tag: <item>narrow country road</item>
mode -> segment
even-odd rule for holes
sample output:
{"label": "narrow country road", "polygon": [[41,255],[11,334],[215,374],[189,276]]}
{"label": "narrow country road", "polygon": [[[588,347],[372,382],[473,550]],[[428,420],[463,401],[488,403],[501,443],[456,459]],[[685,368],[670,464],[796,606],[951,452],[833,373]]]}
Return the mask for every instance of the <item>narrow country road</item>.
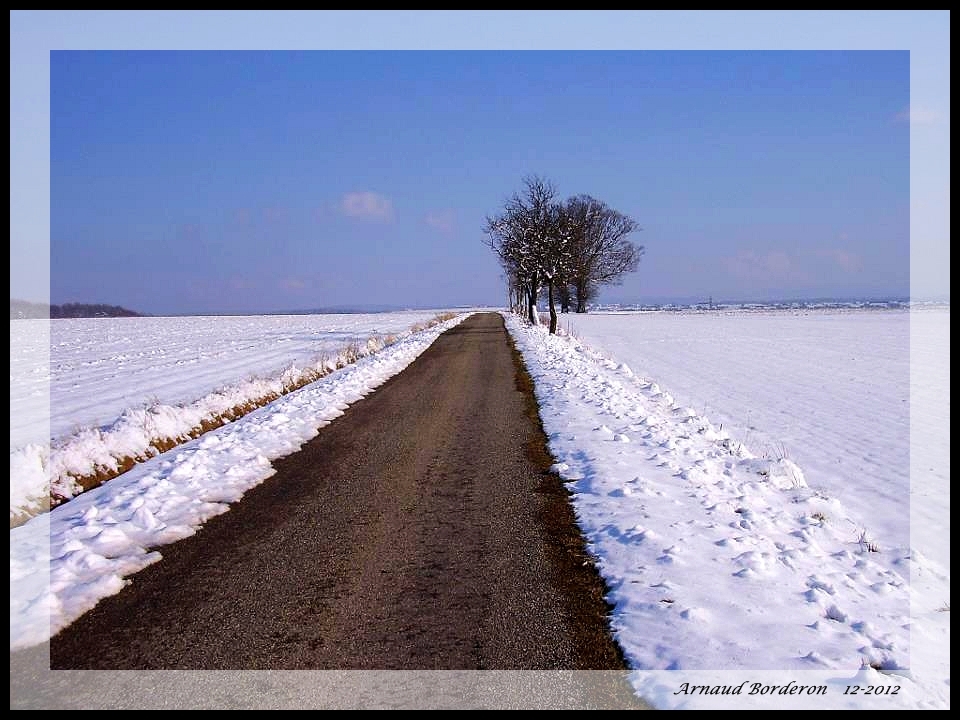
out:
{"label": "narrow country road", "polygon": [[[223,687],[204,691],[223,694],[226,706],[385,707],[402,706],[643,708],[627,684],[624,661],[608,630],[602,580],[588,560],[563,483],[552,473],[531,385],[498,313],[479,313],[445,333],[411,365],[323,429],[301,451],[275,462],[276,474],[252,490],[228,512],[209,521],[196,535],[161,549],[163,560],[141,571],[123,591],[104,600],[49,642],[50,670],[231,670]],[[321,697],[294,687],[259,686],[254,671],[405,671],[397,675],[379,672],[375,689],[361,684],[342,697],[329,685]],[[154,689],[156,703],[188,703],[198,680]],[[411,686],[428,678],[421,701],[410,698]],[[128,693],[125,707],[149,707],[151,700],[132,701]]]}

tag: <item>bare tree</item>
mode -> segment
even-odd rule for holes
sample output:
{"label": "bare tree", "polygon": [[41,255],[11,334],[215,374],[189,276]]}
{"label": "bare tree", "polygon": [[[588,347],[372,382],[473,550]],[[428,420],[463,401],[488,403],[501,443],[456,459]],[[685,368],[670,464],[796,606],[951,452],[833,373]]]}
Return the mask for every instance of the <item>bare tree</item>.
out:
{"label": "bare tree", "polygon": [[523,190],[509,198],[500,214],[487,218],[484,228],[486,244],[496,252],[504,270],[511,299],[523,304],[527,318],[533,324],[539,324],[537,302],[541,292],[545,291],[550,314],[550,334],[556,334],[558,322],[556,304],[559,299],[563,313],[569,310],[572,294],[576,295],[576,312],[585,312],[599,285],[619,283],[625,273],[635,271],[644,249],[627,240],[627,236],[639,228],[635,221],[587,195],[579,195],[562,202],[556,200],[556,190],[550,182],[538,176],[529,176],[523,179]]}
{"label": "bare tree", "polygon": [[645,248],[628,241],[627,236],[640,229],[635,221],[589,195],[579,195],[568,199],[564,206],[564,211],[572,237],[572,263],[569,273],[568,280],[576,297],[576,313],[586,313],[588,301],[594,299],[601,285],[619,284],[626,273],[636,271]]}
{"label": "bare tree", "polygon": [[536,324],[538,320],[536,309],[536,301],[540,288],[540,278],[530,249],[527,245],[522,226],[518,219],[508,206],[503,212],[495,216],[487,218],[484,230],[487,237],[485,241],[497,254],[511,289],[511,294],[516,293],[516,301],[522,305],[530,322]]}
{"label": "bare tree", "polygon": [[484,230],[488,237],[487,242],[497,253],[506,272],[524,289],[527,303],[527,316],[531,323],[538,324],[537,300],[542,289],[546,289],[550,314],[550,332],[555,334],[557,326],[555,295],[557,285],[569,270],[571,237],[563,221],[562,204],[555,200],[556,190],[550,182],[538,176],[529,176],[523,179],[524,187],[522,192],[516,193],[508,200],[502,213],[487,220]]}
{"label": "bare tree", "polygon": [[572,236],[566,222],[562,204],[556,200],[556,190],[550,182],[537,176],[531,176],[524,179],[525,193],[514,197],[512,207],[522,216],[541,282],[546,287],[549,315],[549,332],[555,335],[558,325],[556,302],[556,289],[569,271]]}

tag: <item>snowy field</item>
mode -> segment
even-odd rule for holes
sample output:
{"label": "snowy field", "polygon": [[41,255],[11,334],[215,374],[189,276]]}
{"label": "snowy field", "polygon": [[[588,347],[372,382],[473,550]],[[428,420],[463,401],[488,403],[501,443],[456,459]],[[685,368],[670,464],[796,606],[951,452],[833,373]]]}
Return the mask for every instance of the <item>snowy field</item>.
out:
{"label": "snowy field", "polygon": [[[334,418],[412,362],[443,332],[470,315],[465,312],[430,328],[411,333],[408,323],[429,321],[438,314],[433,312],[418,316],[399,314],[392,318],[377,315],[377,328],[392,327],[400,339],[318,380],[232,422],[141,463],[116,478],[20,525],[11,529],[11,650],[42,642],[105,597],[121,590],[127,577],[162,557],[152,549],[192,535],[207,519],[224,512],[248,490],[274,474],[270,461],[293,453]],[[125,377],[114,365],[114,375],[104,374],[103,387],[114,389],[92,397],[89,407],[96,407],[96,397],[103,397],[105,407],[114,407]],[[256,338],[256,327],[279,327],[280,318],[247,318],[248,338]],[[186,396],[171,380],[172,372],[163,377],[168,399]],[[320,316],[302,321],[315,334],[332,323]],[[191,319],[198,326],[236,327],[213,317]],[[247,372],[261,362],[252,351],[242,372],[232,363],[230,373]],[[353,316],[353,328],[372,328],[371,317]],[[177,408],[166,406],[175,414],[192,414],[193,403]],[[83,444],[69,443],[63,446],[75,455],[85,449]],[[125,335],[132,350],[137,345],[136,333],[128,329]],[[194,387],[190,372],[181,373],[182,383]],[[222,384],[235,375],[227,373],[218,379]],[[10,483],[17,484],[12,466]]]}
{"label": "snowy field", "polygon": [[[568,482],[580,522],[609,586],[613,628],[632,666],[636,692],[657,708],[949,709],[949,305],[911,310],[596,314],[562,317],[567,336],[552,336],[504,315],[532,375],[558,471]],[[40,643],[105,597],[120,590],[137,570],[162,558],[162,545],[186,536],[271,474],[270,460],[295,450],[324,424],[416,358],[440,332],[462,320],[466,313],[440,326],[407,337],[242,418],[148,461],[119,477],[11,531],[11,650]],[[99,395],[115,403],[117,393],[93,384],[75,403],[97,417]],[[190,372],[166,384],[169,401],[197,394],[184,391]],[[158,342],[132,339],[131,354],[147,351]],[[239,362],[239,372],[218,382],[239,382],[251,369]],[[123,413],[122,401],[103,416]]]}
{"label": "snowy field", "polygon": [[11,321],[11,518],[36,513],[52,479],[92,472],[94,463],[109,466],[114,458],[144,454],[156,436],[175,437],[224,410],[275,391],[305,370],[334,364],[351,347],[367,352],[388,338],[401,336],[417,324],[429,322],[440,310],[364,314],[174,317],[140,317]]}
{"label": "snowy field", "polygon": [[[546,431],[561,475],[569,480],[579,518],[612,592],[614,630],[632,665],[636,690],[658,708],[949,708],[949,306],[903,310],[732,311],[615,313],[563,316],[559,338],[509,320],[535,381]],[[772,695],[748,694],[755,683],[771,688]]]}

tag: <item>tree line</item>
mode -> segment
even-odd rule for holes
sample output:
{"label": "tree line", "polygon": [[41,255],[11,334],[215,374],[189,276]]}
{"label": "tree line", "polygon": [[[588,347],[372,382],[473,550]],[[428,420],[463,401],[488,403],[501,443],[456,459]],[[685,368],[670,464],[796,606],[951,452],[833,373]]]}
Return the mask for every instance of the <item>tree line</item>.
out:
{"label": "tree line", "polygon": [[10,304],[11,319],[46,319],[109,317],[143,317],[142,314],[123,307],[103,304],[75,303],[70,303],[59,305],[51,305],[11,299]]}
{"label": "tree line", "polygon": [[582,193],[560,201],[553,183],[536,175],[523,178],[523,188],[509,198],[500,212],[486,218],[484,243],[496,252],[506,277],[511,309],[525,314],[531,323],[539,324],[537,302],[545,293],[550,315],[549,332],[555,335],[557,327],[557,302],[561,312],[568,312],[572,305],[579,314],[587,312],[588,303],[597,296],[600,286],[620,283],[624,275],[637,269],[645,248],[630,241],[627,236],[640,229],[635,220],[613,209],[594,197]]}

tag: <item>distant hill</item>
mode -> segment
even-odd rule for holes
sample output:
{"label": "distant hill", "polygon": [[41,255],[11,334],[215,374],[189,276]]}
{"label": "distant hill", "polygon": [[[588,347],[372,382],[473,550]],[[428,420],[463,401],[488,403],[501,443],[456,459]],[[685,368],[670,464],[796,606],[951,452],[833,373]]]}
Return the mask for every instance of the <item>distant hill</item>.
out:
{"label": "distant hill", "polygon": [[122,307],[102,304],[70,303],[59,305],[49,305],[11,299],[10,304],[10,319],[69,318],[119,317],[143,317],[143,314]]}

